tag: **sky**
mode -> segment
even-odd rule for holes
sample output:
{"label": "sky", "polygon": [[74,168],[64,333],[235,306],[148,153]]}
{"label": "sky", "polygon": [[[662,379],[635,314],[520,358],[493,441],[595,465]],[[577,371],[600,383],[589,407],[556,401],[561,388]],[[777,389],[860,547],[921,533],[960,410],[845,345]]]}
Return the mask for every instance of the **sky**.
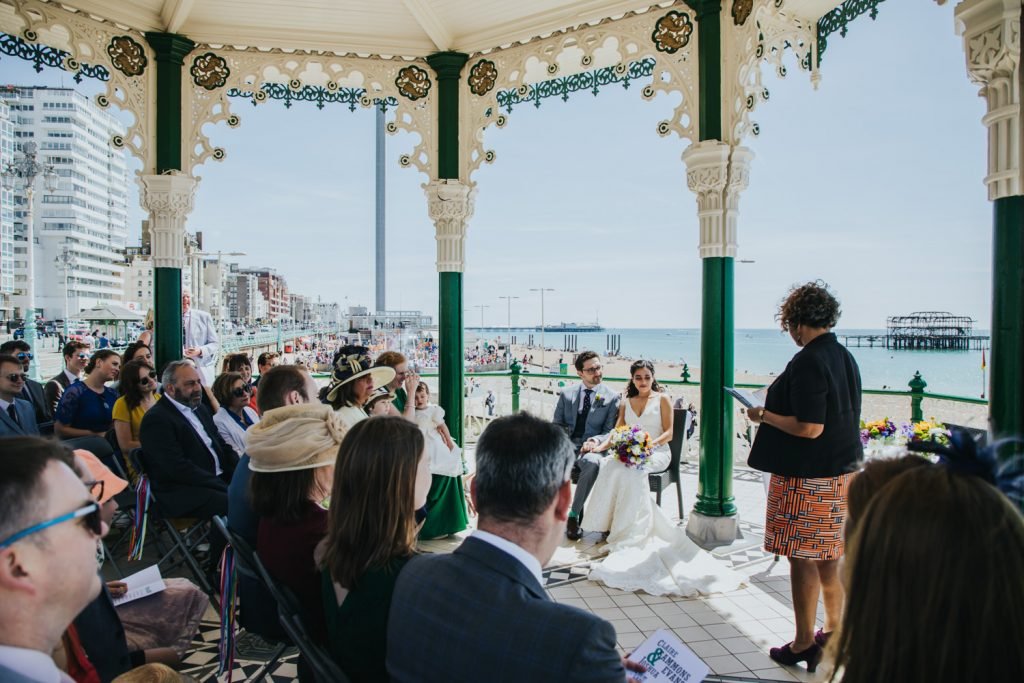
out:
{"label": "sky", "polygon": [[[921,310],[946,310],[975,317],[981,330],[990,327],[992,211],[983,182],[986,169],[985,105],[966,75],[961,41],[953,30],[953,3],[894,2],[881,3],[877,20],[857,18],[846,37],[832,36],[822,64],[822,81],[817,92],[791,59],[785,79],[765,65],[764,83],[772,96],[752,113],[761,133],[745,142],[755,153],[748,189],[741,195],[738,228],[739,253],[735,279],[735,323],[738,328],[772,328],[778,303],[793,284],[821,278],[830,284],[843,305],[842,328],[884,328],[886,316]],[[468,229],[464,291],[466,325],[486,325],[503,326],[508,322],[505,296],[512,296],[511,325],[537,325],[541,316],[540,295],[530,288],[554,288],[545,295],[545,322],[599,322],[606,327],[700,327],[701,271],[696,198],[687,188],[682,153],[687,143],[674,135],[663,139],[654,130],[673,105],[666,95],[646,103],[635,81],[628,90],[612,85],[595,97],[586,92],[513,109],[505,129],[488,128],[484,144],[496,152],[496,161],[476,172],[477,204]],[[194,172],[202,179],[188,229],[203,231],[206,251],[242,251],[241,265],[276,267],[293,291],[341,304],[374,306],[374,114],[369,110],[295,102],[290,110],[277,101],[258,106],[234,99],[241,127],[206,126],[213,143],[228,150],[224,162],[209,161]],[[414,138],[400,133],[387,139],[387,308],[437,312],[436,247],[419,171],[399,168],[398,157],[412,149]],[[0,83],[75,85],[65,73],[51,69],[37,75],[25,61],[1,56]],[[135,241],[144,211],[131,201]],[[89,95],[98,87],[86,79],[78,88]]]}

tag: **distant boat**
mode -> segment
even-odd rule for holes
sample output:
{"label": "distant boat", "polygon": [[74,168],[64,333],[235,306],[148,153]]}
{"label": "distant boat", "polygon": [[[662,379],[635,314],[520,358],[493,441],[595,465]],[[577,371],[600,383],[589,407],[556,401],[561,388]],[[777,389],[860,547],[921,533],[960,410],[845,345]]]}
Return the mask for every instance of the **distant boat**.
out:
{"label": "distant boat", "polygon": [[535,331],[554,332],[599,332],[605,329],[597,323],[588,324],[572,323],[567,323],[563,322],[556,325],[547,325],[543,327],[539,326],[535,327]]}

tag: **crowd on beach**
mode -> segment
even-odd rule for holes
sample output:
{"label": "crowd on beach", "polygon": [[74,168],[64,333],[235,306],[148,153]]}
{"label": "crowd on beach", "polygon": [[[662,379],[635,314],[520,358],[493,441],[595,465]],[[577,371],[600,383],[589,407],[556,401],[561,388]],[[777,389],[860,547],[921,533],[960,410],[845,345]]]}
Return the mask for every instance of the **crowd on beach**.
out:
{"label": "crowd on beach", "polygon": [[[70,341],[62,349],[64,368],[44,385],[27,379],[33,350],[21,339],[0,346],[0,681],[134,681],[165,674],[173,681],[211,599],[221,605],[223,619],[270,643],[286,641],[278,611],[296,609],[301,632],[298,679],[313,680],[322,656],[352,681],[631,680],[651,665],[620,656],[613,625],[593,613],[549,600],[541,571],[559,546],[598,532],[608,552],[589,577],[611,587],[657,595],[694,596],[735,590],[748,580],[693,543],[650,498],[647,475],[667,469],[678,441],[678,411],[658,383],[653,362],[632,361],[624,392],[606,387],[602,357],[588,350],[571,359],[580,381],[560,389],[553,415],[516,414],[490,420],[477,442],[472,473],[417,367],[438,353],[433,339],[418,340],[409,357],[386,344],[312,343],[298,353],[329,354],[330,380],[320,387],[302,362],[283,364],[278,353],[220,355],[213,323],[184,293],[182,357],[155,368],[150,330],[121,353]],[[839,316],[838,301],[822,282],[795,287],[780,306],[779,319],[799,350],[747,417],[758,426],[748,464],[770,474],[765,549],[790,561],[795,638],[769,653],[780,664],[815,670],[824,661],[844,683],[880,681],[1024,680],[1024,527],[1021,470],[998,469],[993,455],[959,433],[918,446],[932,454],[864,461],[859,434],[861,395],[858,366],[831,332]],[[184,533],[196,570],[190,579],[172,578],[157,595],[121,604],[126,583],[100,580],[106,549],[127,542],[136,558],[145,554],[145,509],[184,528],[207,529],[204,547]],[[270,578],[220,571],[229,539],[253,548]],[[475,529],[453,553],[423,553],[421,543],[465,532],[475,515]],[[824,598],[825,624],[815,630],[818,597]],[[497,351],[483,345],[474,359],[487,363]],[[279,605],[280,590],[295,598]]]}

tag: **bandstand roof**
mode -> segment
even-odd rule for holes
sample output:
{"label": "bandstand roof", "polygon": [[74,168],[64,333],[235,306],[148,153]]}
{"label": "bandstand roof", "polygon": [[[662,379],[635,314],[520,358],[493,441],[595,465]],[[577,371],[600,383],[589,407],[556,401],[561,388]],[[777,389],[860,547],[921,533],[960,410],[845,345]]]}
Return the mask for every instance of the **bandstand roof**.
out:
{"label": "bandstand roof", "polygon": [[[422,57],[438,51],[452,50],[471,54],[541,37],[560,30],[674,3],[646,0],[206,0],[61,0],[60,4],[138,30],[184,34],[197,43],[241,47],[292,49],[410,57]],[[842,3],[838,0],[787,0],[786,12],[813,21]]]}

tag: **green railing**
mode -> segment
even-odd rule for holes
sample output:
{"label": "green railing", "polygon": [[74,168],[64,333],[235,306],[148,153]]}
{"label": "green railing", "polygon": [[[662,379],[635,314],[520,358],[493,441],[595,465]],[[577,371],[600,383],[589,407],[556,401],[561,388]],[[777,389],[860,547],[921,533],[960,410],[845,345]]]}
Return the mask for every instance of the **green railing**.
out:
{"label": "green railing", "polygon": [[[925,392],[927,384],[918,372],[908,383],[908,390],[903,391],[888,389],[862,389],[864,395],[888,396],[906,399],[909,403],[911,420],[916,422],[924,419],[923,401],[927,399],[974,405],[988,405],[988,401],[984,399],[946,394]],[[578,376],[559,373],[537,373],[524,371],[518,362],[514,362],[508,371],[466,372],[466,378],[509,378],[511,393],[511,412],[519,412],[524,380],[546,380],[564,382],[578,382]],[[684,365],[680,379],[657,379],[660,385],[699,388],[701,382],[691,380],[688,367]],[[490,418],[466,414],[464,418],[466,436],[480,432]],[[613,383],[628,383],[629,377],[605,377],[603,381]],[[764,384],[752,383],[736,383],[737,387],[753,389],[761,388]],[[423,372],[419,375],[424,378],[435,378],[439,375],[435,372]],[[320,379],[328,379],[330,374],[317,372],[314,376]],[[563,384],[554,388],[554,393],[561,389]]]}

